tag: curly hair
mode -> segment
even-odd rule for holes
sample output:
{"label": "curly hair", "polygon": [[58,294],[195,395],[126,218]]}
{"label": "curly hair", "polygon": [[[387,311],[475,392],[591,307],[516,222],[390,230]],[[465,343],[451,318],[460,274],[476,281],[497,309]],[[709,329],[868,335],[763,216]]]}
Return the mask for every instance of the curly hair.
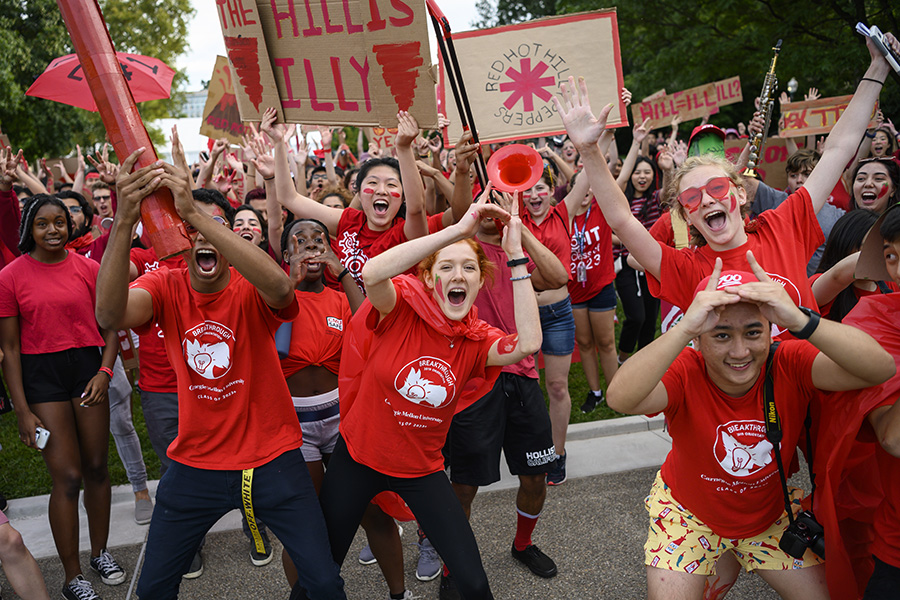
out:
{"label": "curly hair", "polygon": [[[473,238],[466,238],[455,243],[467,243],[475,253],[480,271],[480,281],[483,282],[486,278],[493,282],[495,267],[491,260],[487,258],[485,251],[479,242]],[[418,263],[417,268],[417,275],[421,282],[427,286],[425,278],[425,273],[431,270],[436,262],[438,255],[445,248],[442,248],[428,256]]]}
{"label": "curly hair", "polygon": [[323,203],[324,199],[328,197],[335,196],[339,197],[344,207],[348,207],[354,196],[347,188],[340,184],[330,184],[323,187],[319,194],[317,199],[319,203]]}
{"label": "curly hair", "polygon": [[[695,227],[691,226],[688,217],[683,208],[677,200],[682,180],[686,175],[695,169],[706,166],[718,167],[731,181],[737,188],[744,189],[744,180],[733,163],[724,158],[709,154],[697,156],[690,157],[676,170],[665,188],[661,204],[668,206],[670,210],[676,210],[689,225],[689,231],[691,235],[691,244],[698,247],[706,245],[706,241]],[[741,206],[741,218],[748,216],[751,211],[751,203],[748,202]]]}

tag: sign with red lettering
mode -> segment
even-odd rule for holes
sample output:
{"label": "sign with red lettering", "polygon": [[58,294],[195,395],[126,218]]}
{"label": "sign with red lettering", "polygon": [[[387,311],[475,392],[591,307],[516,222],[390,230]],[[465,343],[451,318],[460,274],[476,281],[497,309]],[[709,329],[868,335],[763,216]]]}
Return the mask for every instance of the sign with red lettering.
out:
{"label": "sign with red lettering", "polygon": [[257,121],[268,106],[277,106],[287,122],[312,124],[373,126],[395,122],[398,110],[409,110],[423,128],[434,128],[438,124],[427,34],[427,14],[422,0],[216,0],[229,59],[236,75],[234,82],[243,121]]}
{"label": "sign with red lettering", "polygon": [[665,127],[671,124],[677,114],[683,122],[717,113],[720,106],[736,103],[742,101],[741,85],[739,77],[734,77],[666,95],[658,96],[654,94],[643,102],[632,105],[633,120],[639,124],[645,119],[650,118],[648,128],[653,129]]}
{"label": "sign with red lettering", "polygon": [[389,155],[393,148],[398,129],[395,127],[386,128],[378,126],[379,127],[370,127],[365,129],[365,135],[369,142],[375,144],[379,149],[387,151]]}
{"label": "sign with red lettering", "polygon": [[[822,98],[815,100],[789,103],[781,105],[782,114],[779,123],[779,135],[783,137],[793,137],[829,133],[851,100],[853,95],[847,95],[838,97]],[[868,128],[876,127],[874,119],[877,108],[877,104]]]}
{"label": "sign with red lettering", "polygon": [[204,108],[200,134],[215,139],[223,137],[233,144],[239,145],[243,142],[241,136],[249,131],[249,127],[243,125],[231,76],[232,70],[226,57],[218,56],[212,76],[209,83],[207,100]]}
{"label": "sign with red lettering", "polygon": [[[566,133],[551,98],[558,93],[559,84],[571,77],[583,76],[589,88],[592,106],[597,110],[611,101],[615,106],[608,120],[609,127],[627,126],[627,113],[620,96],[623,80],[615,9],[548,18],[496,28],[454,34],[454,44],[478,134],[481,142],[498,142]],[[445,66],[441,60],[441,84],[438,89],[439,110],[451,120],[446,141],[455,142],[462,133],[461,123],[453,95],[446,78]]]}

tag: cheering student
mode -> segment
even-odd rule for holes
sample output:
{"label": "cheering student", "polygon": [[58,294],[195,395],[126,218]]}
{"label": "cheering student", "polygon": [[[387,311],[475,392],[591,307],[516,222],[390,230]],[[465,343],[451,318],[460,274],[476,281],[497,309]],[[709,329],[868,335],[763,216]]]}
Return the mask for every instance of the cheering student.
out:
{"label": "cheering student", "polygon": [[[631,357],[619,370],[608,390],[608,403],[616,410],[631,414],[665,413],[673,445],[645,503],[651,518],[645,553],[649,598],[702,598],[707,578],[719,557],[731,551],[746,570],[753,570],[784,598],[828,598],[824,564],[808,547],[801,558],[794,558],[778,548],[789,522],[784,508],[790,497],[792,512],[798,513],[800,490],[789,491],[781,485],[778,470],[790,466],[808,407],[818,390],[854,390],[881,383],[895,372],[894,360],[870,336],[855,328],[819,318],[818,314],[797,307],[780,283],[771,279],[748,251],[746,259],[754,272],[722,271],[722,260],[717,258],[712,275],[700,283],[682,320],[650,345]],[[778,452],[768,434],[768,402],[773,400],[783,437]],[[784,341],[770,350],[772,323],[791,331],[799,340]],[[771,377],[772,397],[764,383]],[[684,347],[693,340],[699,350]]]}
{"label": "cheering student", "polygon": [[[675,249],[659,244],[632,214],[596,145],[613,105],[607,105],[596,117],[592,114],[584,80],[580,78],[577,87],[574,78],[561,85],[562,99],[555,97],[554,101],[572,140],[581,154],[593,190],[609,224],[632,255],[647,271],[651,294],[680,308],[690,304],[693,291],[698,282],[711,272],[714,260],[720,256],[728,269],[747,269],[745,253],[751,249],[768,272],[795,291],[795,303],[815,308],[816,304],[806,276],[806,265],[815,250],[824,240],[815,215],[826,202],[845,165],[852,159],[890,68],[880,51],[868,40],[871,62],[847,108],[832,130],[822,157],[802,187],[777,208],[760,216],[754,228],[745,229],[743,215],[749,208],[742,178],[728,161],[707,156],[690,157],[675,173],[665,194],[690,226],[696,248]],[[885,41],[900,51],[900,44],[892,34],[886,34]]]}
{"label": "cheering student", "polygon": [[[345,598],[339,571],[330,556],[327,535],[315,491],[300,451],[301,431],[280,369],[273,335],[280,323],[295,317],[299,309],[289,277],[260,248],[248,243],[228,228],[224,219],[211,217],[210,205],[194,201],[189,173],[160,161],[131,173],[142,147],[123,163],[117,182],[119,207],[98,279],[97,320],[115,329],[148,330],[156,321],[164,336],[168,358],[178,377],[179,434],[167,450],[172,463],[157,488],[157,505],[150,527],[145,561],[137,592],[144,599],[176,599],[182,575],[186,573],[205,533],[225,512],[241,507],[253,531],[257,514],[280,539],[300,571],[300,583],[311,598]],[[142,198],[161,186],[169,187],[192,241],[186,269],[150,271],[128,286],[130,235],[139,218]],[[263,540],[255,535],[259,548]]]}
{"label": "cheering student", "polygon": [[[335,560],[342,563],[369,500],[382,490],[396,491],[411,509],[424,532],[456,577],[462,598],[493,598],[474,536],[443,469],[442,449],[453,415],[479,398],[494,382],[502,365],[512,364],[536,352],[541,342],[538,311],[521,243],[522,227],[515,207],[512,215],[487,202],[490,186],[460,222],[434,234],[408,241],[369,260],[362,272],[369,297],[351,321],[344,347],[339,380],[341,402],[341,435],[325,476],[321,497]],[[479,244],[471,239],[483,218],[498,218],[507,222],[502,244],[510,267],[518,335],[507,335],[479,320],[472,305],[492,268]],[[401,274],[419,263],[419,278]],[[372,357],[377,357],[379,368],[371,368]]]}

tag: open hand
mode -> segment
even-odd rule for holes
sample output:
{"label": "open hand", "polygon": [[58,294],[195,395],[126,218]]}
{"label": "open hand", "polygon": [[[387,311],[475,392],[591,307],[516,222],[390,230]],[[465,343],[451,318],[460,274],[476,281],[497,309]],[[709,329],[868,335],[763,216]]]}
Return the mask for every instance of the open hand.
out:
{"label": "open hand", "polygon": [[712,330],[718,322],[721,312],[726,306],[740,302],[740,297],[717,289],[722,269],[722,258],[716,258],[715,266],[706,287],[696,295],[678,325],[692,339]]}
{"label": "open hand", "polygon": [[116,183],[116,193],[118,205],[115,219],[122,221],[129,228],[137,222],[140,217],[140,204],[144,197],[158,189],[162,183],[162,176],[164,172],[161,160],[131,172],[140,156],[144,153],[145,148],[141,147],[126,158],[117,174]]}
{"label": "open hand", "polygon": [[753,273],[757,278],[758,282],[752,282],[726,289],[730,294],[740,297],[741,301],[752,302],[758,305],[763,316],[769,321],[789,330],[796,331],[802,329],[808,321],[809,317],[803,313],[791,299],[782,285],[771,279],[758,263],[752,253],[748,251],[746,257]]}
{"label": "open hand", "polygon": [[398,131],[396,136],[395,145],[399,147],[410,147],[419,133],[419,127],[415,118],[408,111],[400,111],[397,116],[398,118]]}
{"label": "open hand", "polygon": [[577,89],[574,77],[569,77],[568,81],[560,85],[561,100],[559,96],[553,95],[553,102],[562,119],[570,139],[580,152],[596,145],[606,126],[607,119],[613,107],[611,103],[605,106],[596,118],[591,110],[586,83],[583,78],[579,78]]}

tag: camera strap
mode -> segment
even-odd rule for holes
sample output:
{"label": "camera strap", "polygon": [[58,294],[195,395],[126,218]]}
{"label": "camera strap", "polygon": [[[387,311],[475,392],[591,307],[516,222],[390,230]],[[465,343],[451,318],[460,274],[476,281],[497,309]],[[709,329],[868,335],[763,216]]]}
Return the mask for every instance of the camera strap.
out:
{"label": "camera strap", "polygon": [[787,487],[785,474],[782,462],[780,447],[783,436],[780,420],[777,410],[774,397],[773,365],[775,353],[780,342],[775,342],[770,345],[768,356],[766,360],[766,371],[764,385],[764,420],[766,428],[766,437],[772,443],[785,503],[785,508],[790,524],[793,525],[794,521],[793,512],[790,505],[790,497]]}

